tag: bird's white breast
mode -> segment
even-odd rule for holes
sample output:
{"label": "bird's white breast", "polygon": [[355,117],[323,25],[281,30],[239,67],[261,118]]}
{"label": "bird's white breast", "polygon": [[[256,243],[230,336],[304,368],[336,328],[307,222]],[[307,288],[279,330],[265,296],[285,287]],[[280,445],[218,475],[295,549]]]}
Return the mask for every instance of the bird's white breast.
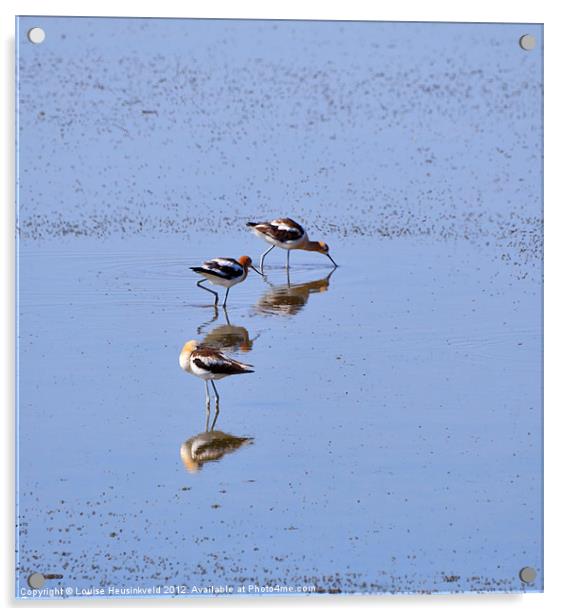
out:
{"label": "bird's white breast", "polygon": [[181,368],[185,371],[190,372],[192,372],[191,362],[190,357],[190,353],[182,352],[181,353],[179,357],[179,364]]}

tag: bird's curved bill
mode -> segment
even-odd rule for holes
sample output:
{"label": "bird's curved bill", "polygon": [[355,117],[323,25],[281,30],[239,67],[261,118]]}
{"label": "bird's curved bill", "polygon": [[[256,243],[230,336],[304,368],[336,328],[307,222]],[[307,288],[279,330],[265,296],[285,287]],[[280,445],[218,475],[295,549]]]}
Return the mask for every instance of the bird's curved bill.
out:
{"label": "bird's curved bill", "polygon": [[327,253],[326,255],[330,260],[333,264],[336,269],[338,267],[338,265],[331,256]]}
{"label": "bird's curved bill", "polygon": [[263,277],[263,274],[251,264],[250,266],[250,270],[251,269],[261,276]]}

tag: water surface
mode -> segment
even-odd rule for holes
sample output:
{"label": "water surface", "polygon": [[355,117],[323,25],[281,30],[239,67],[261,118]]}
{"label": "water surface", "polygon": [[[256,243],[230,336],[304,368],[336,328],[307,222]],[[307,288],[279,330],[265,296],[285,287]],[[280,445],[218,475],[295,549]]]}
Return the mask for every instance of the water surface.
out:
{"label": "water surface", "polygon": [[[63,574],[64,584],[82,588],[142,585],[306,585],[321,591],[362,592],[490,590],[520,590],[517,572],[526,561],[540,567],[540,341],[537,320],[541,306],[537,279],[519,278],[513,268],[503,269],[493,252],[461,243],[349,240],[332,242],[333,254],[341,266],[333,272],[321,255],[293,253],[289,287],[281,251],[269,254],[266,282],[254,274],[230,293],[227,311],[212,308],[208,294],[196,287],[189,266],[221,244],[225,253],[239,255],[243,242],[211,234],[188,241],[109,241],[100,243],[77,240],[26,247],[21,256],[19,471],[21,531],[19,561],[23,577],[40,562],[43,571]],[[181,445],[205,432],[204,383],[179,369],[177,356],[184,342],[194,337],[254,365],[256,372],[219,380],[220,410],[215,430],[246,441],[226,447],[219,459],[198,463],[180,455]],[[263,249],[253,237],[248,245]]]}
{"label": "water surface", "polygon": [[[344,593],[542,591],[542,167],[542,25],[20,17],[17,22],[18,198],[18,522],[16,595],[27,596],[30,572],[49,574],[44,590],[71,593],[195,594],[214,585],[219,593],[340,592]],[[190,267],[214,256],[259,256],[267,246],[247,232],[245,222],[289,215],[306,225],[312,239],[327,241],[340,267],[332,273],[323,255],[294,252],[288,280],[281,250],[268,255],[266,281],[254,274],[230,292],[227,312],[210,306],[211,295],[197,288]],[[212,403],[207,423],[203,382],[178,368],[179,349],[194,338],[254,365],[255,373],[221,379],[219,413]],[[44,44],[31,45],[25,33],[38,25],[47,31]],[[536,36],[536,49],[526,53],[517,43],[526,32]],[[517,573],[526,565],[537,570],[535,583],[523,584]]]}

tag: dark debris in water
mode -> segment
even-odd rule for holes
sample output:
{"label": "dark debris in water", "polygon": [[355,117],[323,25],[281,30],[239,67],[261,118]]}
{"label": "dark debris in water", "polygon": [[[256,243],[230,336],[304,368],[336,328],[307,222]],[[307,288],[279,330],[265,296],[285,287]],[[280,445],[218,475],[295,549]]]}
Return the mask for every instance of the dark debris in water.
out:
{"label": "dark debris in water", "polygon": [[[472,53],[470,39],[448,36],[444,53],[423,49],[410,26],[395,33],[393,45],[388,45],[389,30],[380,30],[382,45],[361,25],[355,42],[327,25],[310,25],[319,38],[326,27],[333,42],[333,56],[318,53],[319,45],[311,36],[261,21],[239,35],[231,23],[186,23],[183,28],[212,28],[200,54],[190,60],[162,53],[149,43],[143,54],[108,51],[103,45],[64,56],[45,47],[42,54],[20,54],[20,154],[26,169],[19,195],[18,231],[23,240],[65,237],[152,236],[157,234],[244,233],[245,220],[288,215],[302,220],[314,236],[388,238],[410,237],[461,238],[498,247],[506,264],[541,258],[543,242],[541,179],[541,127],[536,120],[541,106],[542,82],[538,64],[503,47],[496,33],[481,32],[487,45],[499,46],[498,60]],[[296,58],[265,49],[264,37],[295,40]],[[42,148],[27,143],[29,133],[42,135]],[[230,51],[235,39],[246,52],[246,60]],[[86,156],[86,143],[101,155]],[[403,46],[407,55],[401,56],[395,45]]]}
{"label": "dark debris in water", "polygon": [[[439,572],[428,579],[425,575],[399,574],[384,570],[364,574],[352,571],[327,573],[316,572],[299,574],[302,554],[281,552],[269,554],[273,547],[265,546],[261,548],[263,555],[250,560],[246,550],[232,550],[229,543],[219,544],[210,553],[198,548],[204,543],[213,542],[215,538],[196,534],[181,537],[154,530],[142,510],[128,514],[108,510],[109,499],[102,497],[94,501],[84,502],[85,507],[79,511],[61,506],[48,512],[50,522],[45,531],[49,549],[38,549],[30,546],[27,539],[28,527],[26,511],[21,512],[18,525],[19,545],[17,572],[21,581],[40,569],[57,573],[48,575],[49,588],[65,588],[69,586],[85,589],[85,596],[92,588],[176,585],[191,588],[195,585],[201,587],[218,584],[246,587],[249,594],[273,594],[264,590],[254,591],[252,587],[263,589],[286,586],[294,589],[291,594],[410,594],[510,592],[522,591],[517,578],[499,578],[483,576],[464,576]],[[89,531],[85,522],[77,522],[85,515],[92,516],[93,527],[103,527],[121,521],[122,527],[109,533],[111,543],[85,548],[81,539]],[[160,548],[176,546],[181,540],[185,547],[176,557],[160,556]],[[128,547],[120,548],[123,534]],[[258,555],[258,547],[250,549]]]}

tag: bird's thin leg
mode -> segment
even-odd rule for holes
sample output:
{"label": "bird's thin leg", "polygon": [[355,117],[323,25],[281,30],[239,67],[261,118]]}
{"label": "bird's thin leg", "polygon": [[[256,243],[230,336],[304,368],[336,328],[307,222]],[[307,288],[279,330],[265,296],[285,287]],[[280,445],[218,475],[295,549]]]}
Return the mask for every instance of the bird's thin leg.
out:
{"label": "bird's thin leg", "polygon": [[274,248],[275,248],[275,245],[273,245],[263,253],[261,257],[260,270],[263,275],[264,271],[264,267],[263,269],[264,260],[268,253]]}
{"label": "bird's thin leg", "polygon": [[208,382],[207,380],[203,381],[205,382],[206,398],[206,402],[207,406],[210,404],[210,398],[208,386]]}
{"label": "bird's thin leg", "polygon": [[286,264],[286,268],[289,272],[289,262],[290,254],[290,250],[287,250],[287,257]]}
{"label": "bird's thin leg", "polygon": [[[287,283],[288,288],[290,288],[291,287],[290,280],[289,267],[286,271]],[[289,250],[288,252],[288,258],[289,256]]]}
{"label": "bird's thin leg", "polygon": [[[218,319],[218,309],[216,304],[215,303],[214,310],[214,314],[213,318],[200,325],[197,329],[197,332],[200,336],[204,330],[210,325]],[[225,312],[226,314],[226,309]]]}
{"label": "bird's thin leg", "polygon": [[229,286],[226,291],[226,292],[223,304],[223,308],[226,308],[226,305],[229,292],[230,288]]}
{"label": "bird's thin leg", "polygon": [[228,313],[225,306],[223,306],[225,317],[227,325],[231,325],[229,318]]}
{"label": "bird's thin leg", "polygon": [[211,380],[211,383],[215,393],[216,397],[217,405],[220,401],[220,398],[216,387],[214,383],[215,382]]}
{"label": "bird's thin leg", "polygon": [[213,290],[203,286],[202,285],[201,283],[205,282],[208,280],[205,278],[200,280],[195,284],[201,288],[215,295],[215,307],[218,303],[218,294]]}
{"label": "bird's thin leg", "polygon": [[209,430],[210,407],[210,399],[208,385],[208,383],[205,379],[206,399],[206,419],[205,432],[208,432]]}
{"label": "bird's thin leg", "polygon": [[215,413],[211,427],[211,430],[214,430],[219,414],[220,410],[219,400],[217,396],[215,407]]}

